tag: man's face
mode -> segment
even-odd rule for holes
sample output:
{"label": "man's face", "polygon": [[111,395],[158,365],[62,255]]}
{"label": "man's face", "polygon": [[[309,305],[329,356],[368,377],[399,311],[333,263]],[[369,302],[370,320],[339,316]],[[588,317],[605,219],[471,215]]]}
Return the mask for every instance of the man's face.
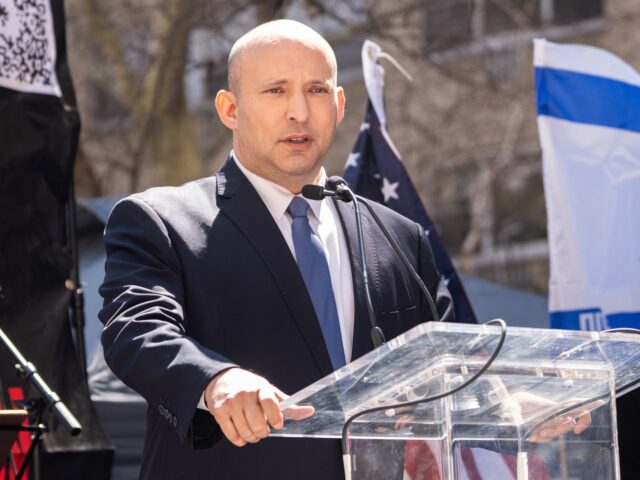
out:
{"label": "man's face", "polygon": [[249,170],[294,192],[298,192],[302,185],[316,180],[322,164],[322,160],[332,141],[336,127],[342,120],[344,113],[344,96],[342,90],[335,83],[333,70],[320,49],[290,40],[281,40],[274,44],[263,44],[247,49],[238,60],[237,86],[230,98],[235,101],[235,116],[230,125],[225,122],[234,132],[234,149],[239,159]]}

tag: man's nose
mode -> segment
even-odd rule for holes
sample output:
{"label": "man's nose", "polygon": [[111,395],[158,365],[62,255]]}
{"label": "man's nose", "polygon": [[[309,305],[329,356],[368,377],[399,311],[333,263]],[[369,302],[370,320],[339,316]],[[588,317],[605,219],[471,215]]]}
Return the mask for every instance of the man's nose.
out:
{"label": "man's nose", "polygon": [[287,115],[287,119],[293,121],[301,123],[306,123],[309,117],[310,112],[309,107],[308,100],[306,96],[303,92],[299,92],[292,95],[289,100]]}

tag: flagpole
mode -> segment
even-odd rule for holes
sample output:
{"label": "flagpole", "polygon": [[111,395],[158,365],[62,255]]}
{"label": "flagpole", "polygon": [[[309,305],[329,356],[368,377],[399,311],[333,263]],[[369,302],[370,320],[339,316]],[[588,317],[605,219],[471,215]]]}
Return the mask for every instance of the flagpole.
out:
{"label": "flagpole", "polygon": [[382,58],[389,60],[392,65],[396,67],[400,72],[408,81],[413,82],[414,80],[413,76],[391,55],[384,51],[380,51],[377,56],[377,59]]}
{"label": "flagpole", "polygon": [[84,314],[84,293],[80,283],[79,264],[79,260],[77,240],[77,228],[75,192],[73,177],[69,187],[69,194],[67,204],[67,227],[68,243],[72,260],[72,266],[69,279],[66,286],[72,291],[72,298],[70,303],[71,309],[71,322],[76,332],[75,339],[75,345],[79,364],[85,381],[88,381],[86,350],[84,334],[85,321]]}

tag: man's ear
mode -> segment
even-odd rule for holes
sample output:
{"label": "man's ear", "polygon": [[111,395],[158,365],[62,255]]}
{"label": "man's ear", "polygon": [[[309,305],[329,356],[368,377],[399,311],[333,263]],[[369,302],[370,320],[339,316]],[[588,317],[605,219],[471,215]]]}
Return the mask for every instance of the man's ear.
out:
{"label": "man's ear", "polygon": [[342,87],[338,87],[336,92],[337,96],[337,112],[336,125],[340,124],[344,117],[346,100],[343,88]]}
{"label": "man's ear", "polygon": [[237,97],[232,92],[224,90],[219,90],[215,98],[215,107],[221,122],[228,128],[232,130],[236,128],[237,124]]}

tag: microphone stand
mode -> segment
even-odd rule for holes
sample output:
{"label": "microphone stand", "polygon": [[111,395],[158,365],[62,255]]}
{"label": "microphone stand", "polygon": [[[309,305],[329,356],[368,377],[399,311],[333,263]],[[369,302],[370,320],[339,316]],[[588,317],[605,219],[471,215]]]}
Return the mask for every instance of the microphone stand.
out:
{"label": "microphone stand", "polygon": [[49,388],[32,363],[27,361],[0,327],[0,343],[2,343],[17,362],[15,366],[19,376],[21,376],[39,391],[41,398],[35,402],[36,420],[35,425],[21,426],[5,426],[0,429],[9,430],[15,429],[32,432],[31,444],[24,458],[19,471],[15,475],[15,480],[20,480],[27,467],[43,433],[49,430],[46,426],[40,423],[45,407],[52,411],[57,420],[67,429],[72,436],[77,436],[82,430],[81,425],[55,392]]}
{"label": "microphone stand", "polygon": [[334,197],[347,203],[353,201],[354,207],[360,262],[362,269],[362,277],[365,293],[365,301],[371,326],[370,335],[374,348],[378,348],[386,342],[382,329],[378,326],[375,313],[372,302],[366,265],[365,251],[360,211],[356,197],[346,184],[334,185],[327,181],[327,189],[317,185],[305,185],[302,189],[302,195],[306,198],[314,200],[321,200],[326,197]]}

